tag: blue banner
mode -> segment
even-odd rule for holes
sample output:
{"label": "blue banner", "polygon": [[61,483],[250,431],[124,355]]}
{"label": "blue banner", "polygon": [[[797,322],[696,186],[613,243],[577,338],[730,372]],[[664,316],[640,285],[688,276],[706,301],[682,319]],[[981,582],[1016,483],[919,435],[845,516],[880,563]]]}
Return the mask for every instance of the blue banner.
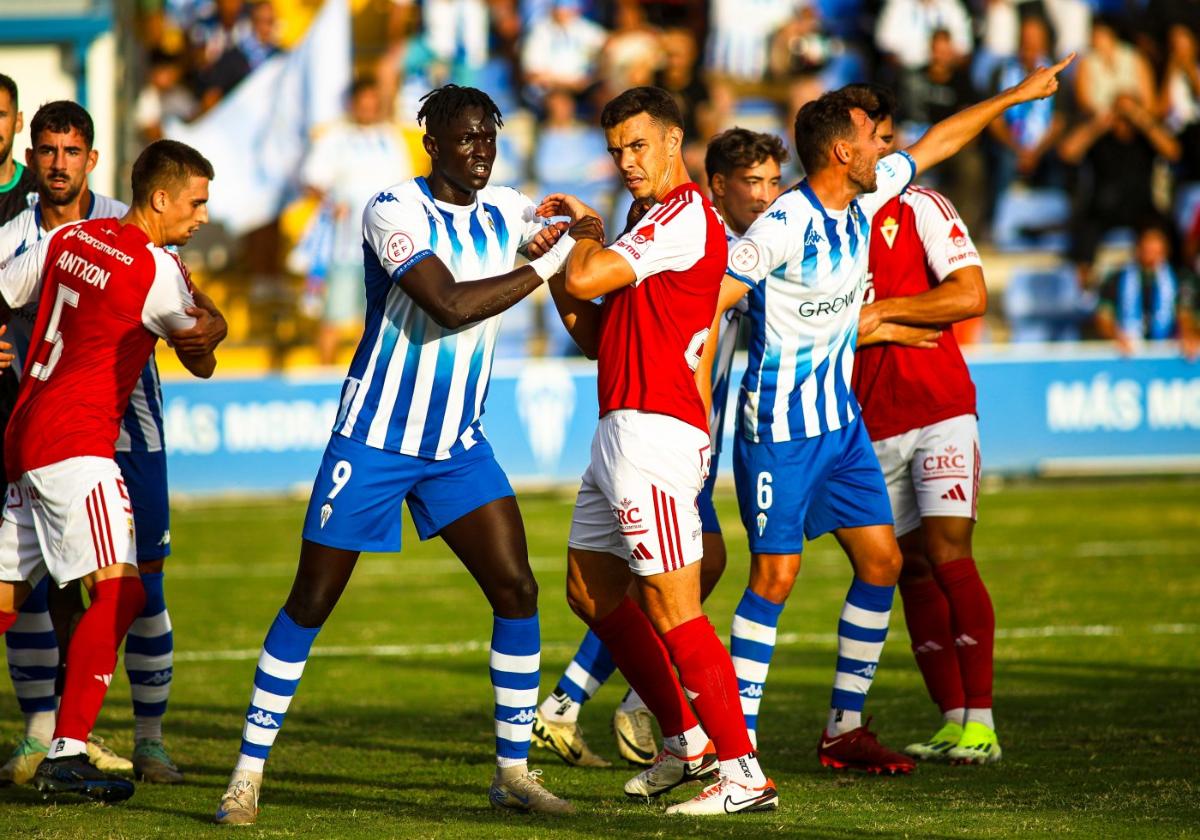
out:
{"label": "blue banner", "polygon": [[[1024,349],[975,355],[968,360],[978,389],[984,471],[1012,473],[1061,470],[1200,469],[1200,366],[1166,353],[1122,359],[1105,350],[1060,346],[1034,356]],[[171,489],[184,493],[275,492],[306,488],[314,477],[336,412],[341,376],[324,374],[316,376],[221,377],[209,382],[171,378],[163,383]],[[597,411],[595,367],[592,363],[549,359],[511,363],[498,361],[487,397],[484,429],[510,479],[520,484],[577,482],[587,464]]]}

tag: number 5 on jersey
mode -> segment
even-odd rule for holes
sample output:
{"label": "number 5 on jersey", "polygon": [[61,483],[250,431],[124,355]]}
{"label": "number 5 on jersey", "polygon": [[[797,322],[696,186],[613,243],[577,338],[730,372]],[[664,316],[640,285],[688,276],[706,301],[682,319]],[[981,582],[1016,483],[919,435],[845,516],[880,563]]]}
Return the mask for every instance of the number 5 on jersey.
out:
{"label": "number 5 on jersey", "polygon": [[78,306],[80,296],[78,292],[60,283],[57,289],[57,295],[50,319],[43,339],[51,344],[51,348],[48,359],[45,364],[35,362],[30,369],[30,375],[37,379],[46,380],[50,377],[63,352],[63,340],[59,325],[64,305],[68,305],[74,308]]}

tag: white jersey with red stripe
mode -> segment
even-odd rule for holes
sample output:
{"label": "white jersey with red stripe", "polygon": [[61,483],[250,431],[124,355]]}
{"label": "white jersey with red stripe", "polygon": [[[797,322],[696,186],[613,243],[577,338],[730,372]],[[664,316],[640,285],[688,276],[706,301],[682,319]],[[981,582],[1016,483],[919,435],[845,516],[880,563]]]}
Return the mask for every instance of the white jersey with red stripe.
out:
{"label": "white jersey with red stripe", "polygon": [[196,323],[184,310],[193,305],[192,288],[185,268],[177,256],[153,244],[140,228],[108,218],[64,225],[52,232],[0,271],[0,295],[11,309],[39,298],[38,311],[17,400],[5,437],[6,468],[10,482],[28,471],[76,457],[93,456],[112,459],[123,413],[158,338]]}

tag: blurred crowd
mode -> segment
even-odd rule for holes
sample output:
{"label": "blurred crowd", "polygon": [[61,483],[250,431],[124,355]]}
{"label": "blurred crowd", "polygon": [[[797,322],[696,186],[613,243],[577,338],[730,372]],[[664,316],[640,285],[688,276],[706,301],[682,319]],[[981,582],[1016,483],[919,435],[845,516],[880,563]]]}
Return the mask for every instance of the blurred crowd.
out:
{"label": "blurred crowd", "polygon": [[[697,182],[704,183],[703,154],[707,138],[733,125],[777,133],[791,145],[791,121],[799,106],[832,88],[863,79],[889,84],[899,96],[901,133],[911,143],[931,124],[1018,81],[1035,67],[1074,52],[1079,55],[1057,96],[1008,111],[975,145],[921,180],[952,198],[977,242],[1008,259],[1003,307],[1007,334],[1018,341],[1121,334],[1134,328],[1133,305],[1142,307],[1143,338],[1158,337],[1153,308],[1168,306],[1190,324],[1200,240],[1200,5],[1195,0],[547,0],[361,0],[352,4],[358,16],[373,15],[374,27],[356,26],[356,84],[348,94],[346,123],[315,139],[301,179],[319,209],[288,266],[307,276],[309,313],[321,320],[321,359],[330,360],[359,322],[357,207],[384,182],[420,173],[424,165],[413,120],[421,95],[447,81],[487,89],[506,116],[493,182],[523,186],[531,195],[568,190],[604,211],[619,229],[627,206],[595,120],[604,101],[629,86],[656,83],[676,95],[687,119],[688,161]],[[305,0],[165,0],[145,21],[146,83],[137,100],[136,120],[144,141],[160,136],[165,119],[193,120],[279,49],[278,20]],[[543,312],[533,311],[507,328],[518,351],[563,352],[566,345]],[[1161,238],[1161,247],[1141,247],[1147,236]]]}

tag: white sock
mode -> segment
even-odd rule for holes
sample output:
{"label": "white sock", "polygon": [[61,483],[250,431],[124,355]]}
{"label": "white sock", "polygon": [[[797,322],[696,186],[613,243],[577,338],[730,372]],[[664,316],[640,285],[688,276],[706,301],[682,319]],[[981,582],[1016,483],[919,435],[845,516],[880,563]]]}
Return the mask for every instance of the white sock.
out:
{"label": "white sock", "polygon": [[966,716],[966,709],[962,707],[958,707],[943,712],[943,718],[945,723],[957,723],[961,725],[965,722]]}
{"label": "white sock", "polygon": [[664,737],[664,748],[677,757],[685,759],[697,757],[702,754],[709,740],[703,729],[697,724],[683,733],[674,736]]}
{"label": "white sock", "polygon": [[25,714],[26,726],[25,735],[29,738],[33,738],[42,743],[47,744],[52,740],[56,719],[56,711],[40,711]]}
{"label": "white sock", "polygon": [[862,726],[862,712],[858,711],[831,709],[829,715],[826,732],[829,737],[835,737]]}
{"label": "white sock", "polygon": [[510,758],[497,756],[496,758],[497,766],[502,769],[506,769],[527,766],[527,760],[525,759]]}
{"label": "white sock", "polygon": [[730,780],[749,788],[759,788],[764,786],[767,780],[760,766],[755,753],[752,752],[732,760],[720,761],[720,774]]}
{"label": "white sock", "polygon": [[235,772],[246,771],[256,773],[261,775],[264,771],[265,763],[265,759],[253,757],[243,754],[239,754],[237,762],[235,766]]}
{"label": "white sock", "polygon": [[70,738],[60,737],[55,739],[51,742],[48,754],[48,758],[54,759],[70,757],[81,755],[86,755],[86,742]]}
{"label": "white sock", "polygon": [[582,705],[576,702],[564,693],[556,691],[548,696],[539,707],[539,714],[543,719],[558,723],[573,723],[577,722]]}
{"label": "white sock", "polygon": [[991,708],[979,709],[967,709],[966,716],[966,721],[980,723],[993,730],[995,727],[992,710]]}
{"label": "white sock", "polygon": [[637,692],[630,688],[625,695],[619,707],[619,711],[630,713],[640,709],[647,708]]}

